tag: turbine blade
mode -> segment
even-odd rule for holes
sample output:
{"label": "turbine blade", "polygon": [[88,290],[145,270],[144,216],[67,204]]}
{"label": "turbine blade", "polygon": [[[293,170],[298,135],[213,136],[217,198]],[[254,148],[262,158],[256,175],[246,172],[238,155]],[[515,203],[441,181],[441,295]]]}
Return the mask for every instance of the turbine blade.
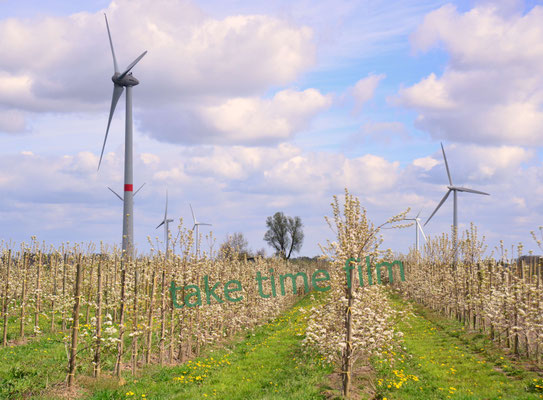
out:
{"label": "turbine blade", "polygon": [[119,72],[118,64],[116,58],[113,45],[107,18],[107,16],[108,15],[104,14],[108,33],[109,40],[113,58],[114,66],[114,72],[117,73]]}
{"label": "turbine blade", "polygon": [[197,225],[213,226],[211,225],[213,224],[205,223],[199,223]]}
{"label": "turbine blade", "polygon": [[194,223],[194,226],[198,225],[197,224],[194,212],[193,211],[191,204],[189,202],[189,204],[191,211]]}
{"label": "turbine blade", "polygon": [[124,90],[124,87],[118,85],[114,85],[114,88],[112,98],[108,122],[105,136],[98,166],[98,170],[99,170],[101,163],[106,143],[111,122],[118,101]]}
{"label": "turbine blade", "polygon": [[123,73],[122,72],[118,78],[119,79],[120,79],[124,78],[137,63],[146,55],[147,51],[144,51],[141,55],[136,58],[126,69]]}
{"label": "turbine blade", "polygon": [[427,220],[424,225],[425,226],[430,220],[438,210],[444,202],[445,202],[449,195],[452,190],[450,189],[449,189],[440,202],[436,208]]}
{"label": "turbine blade", "polygon": [[453,185],[449,169],[448,164],[445,153],[442,142],[441,145],[441,146],[444,159],[445,164],[448,177],[449,182],[451,186]]}
{"label": "turbine blade", "polygon": [[112,189],[108,186],[107,188],[114,194],[122,201],[124,201],[123,198]]}
{"label": "turbine blade", "polygon": [[427,241],[426,235],[425,234],[418,220],[416,221],[417,225],[418,229],[419,229],[425,241]]}
{"label": "turbine blade", "polygon": [[421,209],[416,216],[415,219],[418,219],[422,211],[422,209]]}
{"label": "turbine blade", "polygon": [[143,185],[144,187],[146,183],[144,183],[134,192],[133,197],[143,188]]}
{"label": "turbine blade", "polygon": [[161,222],[156,228],[157,229],[162,226],[165,222],[165,220]]}
{"label": "turbine blade", "polygon": [[457,190],[463,192],[467,192],[477,194],[485,195],[489,195],[488,193],[471,189],[462,187],[458,187]]}

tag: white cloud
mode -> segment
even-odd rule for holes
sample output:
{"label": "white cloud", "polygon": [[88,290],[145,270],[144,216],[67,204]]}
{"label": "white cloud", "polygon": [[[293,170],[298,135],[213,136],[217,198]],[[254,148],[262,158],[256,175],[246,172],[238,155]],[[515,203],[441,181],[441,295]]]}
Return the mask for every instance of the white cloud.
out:
{"label": "white cloud", "polygon": [[314,89],[308,89],[301,92],[290,90],[284,90],[277,93],[269,100],[257,98],[238,98],[230,99],[221,105],[204,108],[200,111],[204,119],[217,133],[216,141],[226,143],[256,143],[264,141],[283,141],[290,138],[294,132],[306,127],[309,119],[318,112],[328,107],[331,101],[329,96],[325,96]]}
{"label": "white cloud", "polygon": [[[181,2],[141,0],[137,1],[118,0],[106,8],[120,69],[126,66],[146,48],[149,52],[134,71],[135,75],[145,76],[145,83],[151,93],[158,95],[153,101],[176,95],[178,91],[185,96],[222,93],[227,96],[243,93],[254,93],[273,85],[285,85],[313,63],[315,49],[311,42],[312,34],[309,28],[292,26],[280,19],[263,15],[240,15],[217,19],[207,16],[192,2]],[[112,74],[112,61],[102,12],[74,14],[66,17],[37,17],[30,19],[8,19],[0,21],[0,33],[3,38],[0,49],[4,55],[1,63],[2,69],[20,80],[18,87],[31,85],[36,94],[48,98],[78,92],[81,98],[89,100],[89,90],[100,81],[107,82]]]}
{"label": "white cloud", "polygon": [[512,196],[512,201],[518,208],[522,209],[526,209],[526,202],[524,198],[514,196],[513,198]]}
{"label": "white cloud", "polygon": [[[296,26],[282,19],[265,15],[235,15],[219,19],[208,16],[195,4],[189,1],[182,2],[142,0],[138,1],[118,0],[106,8],[120,69],[125,67],[145,49],[149,52],[132,72],[142,83],[134,91],[135,118],[149,135],[168,140],[182,142],[186,140],[177,128],[179,115],[186,116],[182,131],[196,132],[185,141],[206,142],[223,130],[223,123],[229,124],[230,134],[220,136],[222,141],[258,141],[254,131],[266,127],[261,139],[277,141],[292,134],[293,130],[305,126],[307,120],[327,101],[314,88],[299,92],[291,90],[279,91],[274,98],[274,103],[266,109],[267,100],[261,98],[269,88],[286,87],[315,62],[315,48],[311,28]],[[26,19],[15,18],[0,20],[0,52],[4,55],[0,61],[0,107],[20,112],[9,120],[0,115],[0,131],[20,131],[25,127],[20,111],[43,112],[108,110],[111,93],[112,60],[102,12],[92,13],[83,12],[64,17],[39,16]],[[252,118],[252,127],[241,131],[235,113],[251,112],[252,106],[259,110]],[[164,133],[163,126],[170,127],[170,132]]]}
{"label": "white cloud", "polygon": [[144,164],[148,165],[149,164],[155,164],[160,162],[160,157],[154,154],[150,153],[141,153],[140,155],[140,159],[142,160]]}
{"label": "white cloud", "polygon": [[523,145],[531,145],[543,141],[543,77],[540,72],[543,67],[543,7],[537,6],[525,14],[517,13],[508,14],[494,4],[482,4],[464,13],[458,12],[454,6],[449,4],[426,15],[423,22],[412,36],[413,47],[418,50],[426,51],[441,44],[450,57],[443,74],[439,77],[432,73],[414,85],[400,90],[393,102],[415,110],[419,113],[416,123],[417,127],[429,131],[433,137],[466,142]]}
{"label": "white cloud", "polygon": [[295,193],[316,193],[320,196],[340,192],[346,187],[364,193],[372,191],[379,192],[391,187],[398,178],[399,162],[389,162],[383,158],[369,154],[355,158],[349,158],[339,154],[317,153],[300,153],[280,161],[263,172],[264,178],[262,185],[268,188],[275,188]]}
{"label": "white cloud", "polygon": [[437,111],[449,111],[455,109],[455,104],[451,99],[443,82],[436,79],[434,72],[414,86],[400,89],[399,94],[402,102],[414,108],[422,108]]}
{"label": "white cloud", "polygon": [[[362,204],[370,209],[372,220],[379,222],[410,206],[416,213],[423,207],[422,218],[427,217],[443,195],[443,187],[447,182],[439,148],[431,157],[415,159],[404,167],[397,161],[370,154],[353,157],[322,151],[306,151],[287,142],[276,146],[200,146],[169,148],[166,153],[146,152],[135,158],[136,185],[148,182],[136,199],[136,230],[140,245],[145,246],[145,236],[151,234],[163,215],[165,188],[169,190],[169,211],[174,219],[183,216],[190,219],[188,203],[197,204],[202,217],[214,223],[213,231],[220,236],[236,230],[251,231],[253,247],[261,247],[265,217],[278,210],[301,216],[309,231],[318,232],[326,228],[319,216],[330,213],[328,205],[333,194],[342,194],[344,186],[360,197]],[[116,190],[122,186],[122,154],[108,153],[98,175],[96,171],[97,155],[86,152],[57,156],[46,156],[27,151],[23,154],[3,156],[0,162],[0,171],[11,171],[0,175],[0,189],[2,193],[0,219],[3,225],[42,235],[45,229],[57,232],[60,240],[88,239],[117,241],[120,236],[120,216],[122,204],[105,188],[109,185]],[[447,145],[446,150],[454,183],[490,192],[490,197],[473,199],[469,194],[461,195],[461,223],[475,221],[485,233],[491,230],[494,240],[506,233],[504,227],[514,223],[513,229],[527,231],[526,222],[517,225],[515,212],[530,212],[531,221],[540,219],[543,168],[532,164],[534,153],[514,146],[485,147],[473,145]],[[447,230],[450,224],[450,207],[446,206],[434,218],[425,231],[429,234]],[[319,233],[307,245],[311,254],[317,251],[315,242],[325,234]],[[70,237],[65,236],[66,227],[71,229]],[[499,222],[494,215],[503,215]],[[34,224],[39,218],[40,226]]]}
{"label": "white cloud", "polygon": [[[508,181],[518,174],[522,169],[522,163],[528,163],[535,156],[533,151],[514,146],[484,146],[468,144],[460,144],[446,147],[446,152],[453,183],[459,185],[468,182],[475,182],[479,184],[499,183],[501,181]],[[446,179],[441,151],[439,151],[439,166],[435,168],[442,171],[443,179]]]}
{"label": "white cloud", "polygon": [[429,171],[431,169],[435,166],[439,164],[439,161],[429,156],[421,158],[418,158],[413,161],[413,165],[417,167],[419,167],[425,170],[425,171]]}
{"label": "white cloud", "polygon": [[381,80],[385,78],[385,74],[381,74],[377,75],[371,75],[358,81],[351,90],[351,94],[355,100],[355,111],[360,111],[363,105],[373,97],[376,89]]}

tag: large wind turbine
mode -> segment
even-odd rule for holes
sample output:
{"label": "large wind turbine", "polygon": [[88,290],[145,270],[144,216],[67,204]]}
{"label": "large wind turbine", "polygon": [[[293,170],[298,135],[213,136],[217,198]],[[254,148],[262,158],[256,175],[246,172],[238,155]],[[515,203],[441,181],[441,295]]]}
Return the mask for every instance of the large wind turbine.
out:
{"label": "large wind turbine", "polygon": [[451,192],[453,192],[453,229],[454,227],[453,238],[454,260],[456,264],[457,258],[457,238],[458,232],[457,227],[458,223],[457,212],[457,192],[465,192],[483,195],[490,195],[487,193],[467,188],[453,185],[451,176],[443,145],[441,142],[441,147],[445,164],[449,182],[448,190],[436,208],[427,220],[424,225],[425,226],[430,220],[446,200]]}
{"label": "large wind turbine", "polygon": [[211,226],[211,224],[207,223],[198,222],[193,211],[191,204],[189,204],[191,211],[194,223],[193,227],[192,229],[196,228],[196,232],[195,247],[196,257],[200,256],[199,255],[199,226],[202,225],[206,226]]}
{"label": "large wind turbine", "polygon": [[417,253],[419,250],[419,230],[422,235],[425,241],[427,241],[427,239],[425,235],[421,225],[420,224],[420,220],[419,216],[421,212],[420,210],[419,212],[415,218],[404,218],[404,220],[415,221],[415,229],[416,233],[415,237],[416,249]]}
{"label": "large wind turbine", "polygon": [[122,72],[119,71],[117,60],[115,54],[109,27],[106,14],[105,17],[106,25],[113,59],[114,69],[114,74],[111,78],[114,84],[112,99],[107,127],[103,145],[98,166],[99,170],[103,155],[111,122],[117,103],[126,86],[126,105],[125,128],[124,192],[123,201],[123,226],[122,247],[123,253],[130,257],[134,256],[133,227],[133,145],[132,98],[132,87],[138,85],[139,81],[132,75],[131,70],[143,57],[147,52],[146,50],[138,57]]}
{"label": "large wind turbine", "polygon": [[166,260],[168,259],[169,241],[169,223],[175,221],[172,219],[168,219],[167,217],[168,203],[168,193],[166,190],[166,201],[164,218],[163,220],[156,228],[157,230],[160,226],[164,225],[165,237],[164,242],[165,240],[165,256]]}

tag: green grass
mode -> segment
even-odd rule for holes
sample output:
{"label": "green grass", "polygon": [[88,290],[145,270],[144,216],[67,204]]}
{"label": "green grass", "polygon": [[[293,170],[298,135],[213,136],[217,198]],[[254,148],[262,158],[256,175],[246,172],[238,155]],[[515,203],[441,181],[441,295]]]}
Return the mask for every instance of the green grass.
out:
{"label": "green grass", "polygon": [[306,328],[304,316],[299,307],[307,307],[311,300],[307,296],[290,310],[278,318],[250,332],[243,341],[231,344],[221,349],[210,350],[202,357],[175,367],[164,367],[152,366],[145,369],[137,379],[131,378],[129,383],[121,387],[101,388],[98,381],[92,395],[87,398],[97,400],[114,399],[227,399],[231,400],[270,399],[323,399],[322,391],[326,376],[332,372],[330,367],[323,362],[321,357],[302,353],[301,342]]}
{"label": "green grass", "polygon": [[[134,378],[127,371],[123,374],[124,382],[105,376],[96,380],[88,376],[91,372],[87,362],[77,371],[77,382],[80,399],[92,400],[135,399],[278,399],[322,399],[338,393],[338,382],[330,383],[332,368],[322,361],[322,357],[302,352],[301,342],[306,328],[305,314],[299,308],[309,308],[317,302],[307,295],[291,309],[276,319],[248,332],[226,344],[208,347],[201,357],[176,366],[149,365]],[[483,335],[477,332],[466,332],[461,324],[438,315],[424,308],[393,297],[391,301],[394,307],[406,311],[406,316],[398,322],[398,327],[404,334],[405,351],[399,354],[383,353],[380,359],[373,360],[375,375],[366,371],[354,381],[365,382],[367,390],[357,391],[357,398],[414,400],[451,399],[543,399],[543,380],[536,373],[528,371],[525,365],[510,358]],[[0,349],[0,399],[58,399],[63,388],[54,386],[65,379],[67,362],[62,334],[45,334],[24,344]],[[391,357],[397,361],[391,365]]]}
{"label": "green grass", "polygon": [[52,383],[63,380],[66,376],[65,370],[67,362],[64,346],[61,342],[63,335],[57,334],[34,339],[23,345],[0,348],[0,399],[13,399],[26,398],[34,393],[38,393]]}
{"label": "green grass", "polygon": [[[293,308],[276,319],[239,337],[225,345],[211,346],[202,357],[174,367],[163,367],[152,365],[139,372],[136,379],[127,372],[123,374],[125,385],[108,375],[96,380],[88,376],[92,373],[88,361],[88,350],[80,350],[79,365],[76,375],[79,390],[70,394],[75,398],[76,394],[85,399],[123,399],[132,398],[169,399],[227,398],[232,399],[321,399],[322,384],[331,371],[330,367],[324,364],[319,356],[312,356],[302,352],[301,344],[306,324],[304,316],[299,309],[311,305],[311,299],[306,296]],[[65,380],[67,361],[62,333],[44,332],[36,338],[29,332],[27,341],[20,344],[0,349],[0,399],[57,399],[67,392],[58,384]],[[10,324],[10,335],[16,336],[16,320]],[[105,357],[103,361],[113,362],[115,357]],[[81,347],[85,344],[81,339]]]}
{"label": "green grass", "polygon": [[[540,383],[540,379],[535,373],[527,371],[520,365],[509,359],[482,334],[465,332],[463,326],[455,321],[441,317],[420,306],[412,305],[413,313],[399,322],[398,327],[404,334],[405,354],[383,354],[380,360],[375,360],[374,364],[377,370],[377,398],[398,399],[530,399],[538,399],[543,397],[536,385]],[[408,304],[394,297],[391,301],[396,308],[406,310]],[[397,360],[391,367],[390,363],[391,355]]]}

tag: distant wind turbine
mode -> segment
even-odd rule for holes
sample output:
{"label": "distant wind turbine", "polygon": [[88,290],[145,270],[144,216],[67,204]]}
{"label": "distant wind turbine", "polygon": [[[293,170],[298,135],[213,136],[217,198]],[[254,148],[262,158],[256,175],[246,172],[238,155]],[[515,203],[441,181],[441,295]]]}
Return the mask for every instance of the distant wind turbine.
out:
{"label": "distant wind turbine", "polygon": [[135,65],[143,58],[147,51],[144,52],[138,57],[122,72],[119,71],[117,60],[115,54],[110,31],[106,15],[104,13],[114,66],[114,74],[111,78],[114,84],[112,99],[107,127],[103,145],[98,166],[98,170],[101,164],[111,122],[117,103],[126,86],[126,105],[125,128],[124,192],[123,198],[114,192],[123,202],[123,226],[122,247],[123,253],[132,258],[134,254],[133,213],[133,179],[133,149],[132,96],[132,87],[138,85],[139,81],[130,72]]}
{"label": "distant wind turbine", "polygon": [[192,229],[196,228],[196,230],[195,250],[197,258],[198,258],[199,254],[199,227],[200,225],[207,226],[211,226],[211,224],[207,223],[198,222],[196,218],[192,207],[191,204],[189,204],[191,211],[194,223],[193,227]]}
{"label": "distant wind turbine", "polygon": [[420,220],[419,216],[421,212],[420,210],[419,212],[415,218],[404,218],[404,220],[413,221],[415,221],[415,230],[416,232],[415,239],[417,253],[419,250],[419,230],[422,235],[425,241],[427,241],[427,239],[425,235],[421,225],[420,224]]}
{"label": "distant wind turbine", "polygon": [[168,219],[167,217],[168,205],[168,193],[166,190],[166,201],[164,218],[163,220],[156,228],[157,230],[160,226],[164,225],[164,231],[165,253],[165,257],[166,261],[168,259],[169,243],[169,223],[175,221],[172,219]]}
{"label": "distant wind turbine", "polygon": [[453,185],[451,176],[443,145],[441,142],[441,147],[445,164],[449,182],[448,190],[436,208],[427,220],[424,225],[424,227],[428,223],[448,197],[451,192],[453,192],[453,225],[454,229],[453,236],[454,260],[456,264],[457,258],[457,238],[458,232],[457,228],[458,223],[457,212],[457,192],[465,192],[483,195],[490,195],[487,193],[467,188]]}

